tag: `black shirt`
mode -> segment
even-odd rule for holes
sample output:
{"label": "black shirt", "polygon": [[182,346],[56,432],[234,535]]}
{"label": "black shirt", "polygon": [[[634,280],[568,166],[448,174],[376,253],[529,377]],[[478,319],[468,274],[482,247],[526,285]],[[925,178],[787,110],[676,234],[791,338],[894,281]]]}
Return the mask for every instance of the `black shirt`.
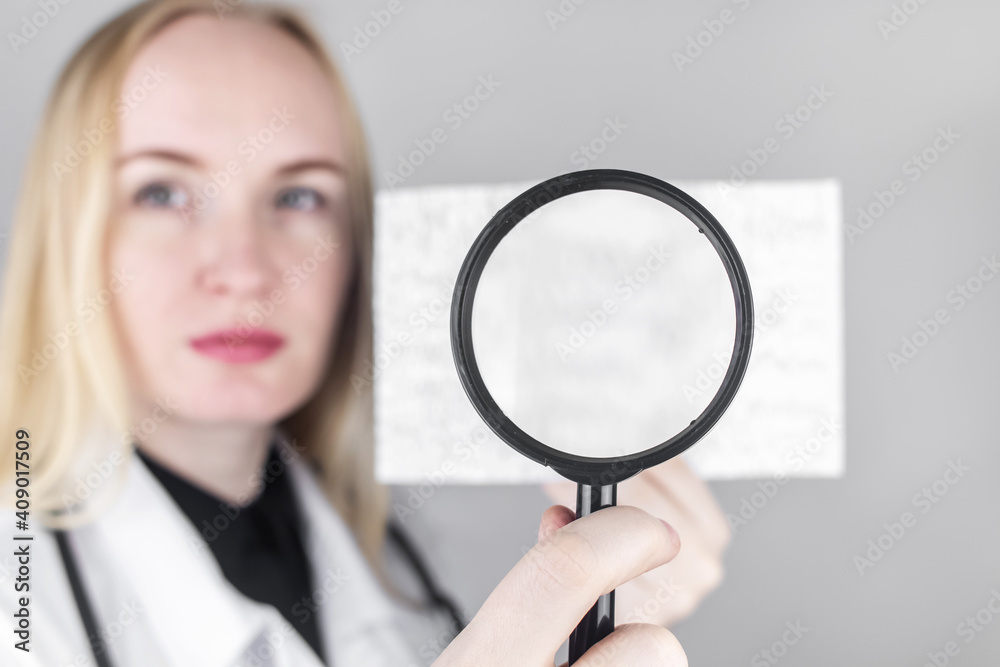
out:
{"label": "black shirt", "polygon": [[310,566],[302,542],[302,519],[286,464],[281,460],[276,445],[272,442],[268,459],[260,475],[264,488],[252,502],[242,508],[227,502],[200,488],[149,458],[138,446],[138,455],[191,521],[210,547],[225,576],[238,590],[251,599],[274,606],[304,638],[325,664],[312,595],[312,580]]}

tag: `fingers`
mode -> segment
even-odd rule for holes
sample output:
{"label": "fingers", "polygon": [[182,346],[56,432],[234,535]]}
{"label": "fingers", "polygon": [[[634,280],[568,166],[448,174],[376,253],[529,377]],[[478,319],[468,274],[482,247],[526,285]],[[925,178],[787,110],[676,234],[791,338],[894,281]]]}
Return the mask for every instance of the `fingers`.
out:
{"label": "fingers", "polygon": [[676,637],[663,627],[647,624],[627,624],[618,627],[609,635],[589,649],[574,665],[574,667],[604,667],[608,665],[628,665],[632,667],[688,667],[686,655]]}
{"label": "fingers", "polygon": [[686,545],[675,560],[623,585],[616,590],[616,618],[623,622],[643,622],[669,627],[692,614],[705,597],[721,583],[724,571],[718,558],[703,556],[704,561],[689,556],[691,552]]}
{"label": "fingers", "polygon": [[598,597],[649,570],[670,561],[679,551],[679,538],[661,520],[636,507],[609,507],[549,532],[568,516],[569,509],[556,506],[545,513],[540,531],[549,533],[515,565],[486,601],[467,629],[452,643],[467,644],[495,649],[493,655],[505,655],[504,664],[530,665],[551,664],[556,651]]}
{"label": "fingers", "polygon": [[[731,540],[731,530],[709,487],[691,469],[681,457],[676,458],[645,471],[619,485],[618,500],[620,505],[633,505],[668,521],[682,537],[685,546],[676,558],[619,587],[616,594],[619,620],[632,620],[668,626],[689,615],[705,597],[721,583],[723,576],[722,554]],[[577,487],[569,481],[542,485],[545,492],[553,501],[573,506]],[[540,537],[547,528],[540,527]]]}
{"label": "fingers", "polygon": [[[647,482],[661,494],[676,509],[683,512],[692,525],[696,526],[705,537],[705,541],[720,552],[725,549],[731,539],[731,530],[719,505],[710,488],[690,467],[682,458],[678,456],[662,464],[650,468],[631,480],[626,480],[619,488],[619,504],[632,504],[631,501],[621,500],[623,496],[628,497],[634,489]],[[670,516],[663,515],[650,508],[656,515],[672,520]]]}
{"label": "fingers", "polygon": [[568,507],[561,505],[555,505],[548,508],[542,515],[539,530],[537,541],[540,542],[556,531],[569,523],[575,519],[575,513]]}
{"label": "fingers", "polygon": [[[716,554],[706,551],[705,546],[696,540],[687,540],[677,556],[668,563],[653,569],[617,588],[616,593],[616,603],[619,621],[651,623],[666,627],[689,615],[706,594],[718,586],[722,578],[721,561]],[[554,504],[543,513],[539,527],[538,542],[542,541],[554,532],[575,519],[575,513],[567,507]],[[673,524],[679,533],[690,528],[682,518],[683,530],[679,524]]]}
{"label": "fingers", "polygon": [[[706,533],[704,522],[693,523],[686,512],[680,511],[666,499],[652,483],[629,480],[619,490],[619,501],[623,504],[637,505],[670,522],[681,536],[684,545],[676,558],[619,588],[616,593],[617,618],[621,621],[639,621],[668,626],[689,615],[705,597],[721,583],[724,573],[722,554],[726,541]],[[722,529],[728,534],[729,528],[721,516]],[[712,513],[712,508],[704,508],[703,513]]]}

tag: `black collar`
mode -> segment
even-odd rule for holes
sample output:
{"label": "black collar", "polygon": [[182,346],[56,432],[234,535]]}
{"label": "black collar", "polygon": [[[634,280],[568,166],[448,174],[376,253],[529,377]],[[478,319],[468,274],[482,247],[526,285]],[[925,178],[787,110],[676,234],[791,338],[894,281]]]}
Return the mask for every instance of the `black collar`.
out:
{"label": "black collar", "polygon": [[137,445],[137,454],[191,522],[211,549],[227,579],[242,593],[252,599],[273,605],[307,641],[322,660],[323,654],[316,613],[302,614],[303,603],[312,600],[312,577],[308,559],[303,548],[303,522],[287,464],[280,455],[277,443],[272,441],[267,459],[256,480],[264,486],[257,496],[244,506],[230,503],[205,490],[151,458]]}

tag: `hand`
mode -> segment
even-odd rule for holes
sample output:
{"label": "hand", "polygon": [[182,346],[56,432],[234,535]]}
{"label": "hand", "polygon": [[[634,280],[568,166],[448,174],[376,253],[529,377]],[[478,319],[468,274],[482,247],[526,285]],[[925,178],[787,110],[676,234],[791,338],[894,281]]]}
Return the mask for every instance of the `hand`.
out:
{"label": "hand", "polygon": [[[679,456],[643,472],[618,485],[618,505],[633,505],[667,521],[676,528],[685,547],[675,559],[632,580],[616,591],[616,622],[638,621],[668,627],[687,616],[695,609],[704,597],[721,583],[723,575],[722,555],[731,540],[731,530],[711,491]],[[543,489],[554,502],[576,507],[576,484],[570,481],[543,485]]]}
{"label": "hand", "polygon": [[[559,505],[547,509],[541,520],[538,542],[516,565],[497,586],[464,631],[460,633],[434,663],[434,667],[510,667],[553,667],[555,653],[600,596],[645,572],[675,558],[681,545],[676,532],[662,521],[635,507],[610,507],[573,522],[574,511]],[[593,667],[611,664],[636,666],[687,667],[687,658],[675,637],[666,629],[656,625],[638,623],[618,626],[613,632],[588,650],[573,667]]]}

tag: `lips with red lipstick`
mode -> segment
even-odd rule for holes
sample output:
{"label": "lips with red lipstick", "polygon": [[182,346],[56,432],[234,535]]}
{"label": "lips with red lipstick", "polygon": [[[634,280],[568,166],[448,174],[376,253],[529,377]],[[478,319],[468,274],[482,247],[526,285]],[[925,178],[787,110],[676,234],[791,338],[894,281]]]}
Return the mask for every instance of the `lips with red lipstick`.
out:
{"label": "lips with red lipstick", "polygon": [[270,357],[284,345],[284,338],[278,334],[264,329],[253,329],[249,331],[237,329],[224,329],[191,340],[190,344],[194,350],[206,356],[229,363],[249,363],[259,361]]}

